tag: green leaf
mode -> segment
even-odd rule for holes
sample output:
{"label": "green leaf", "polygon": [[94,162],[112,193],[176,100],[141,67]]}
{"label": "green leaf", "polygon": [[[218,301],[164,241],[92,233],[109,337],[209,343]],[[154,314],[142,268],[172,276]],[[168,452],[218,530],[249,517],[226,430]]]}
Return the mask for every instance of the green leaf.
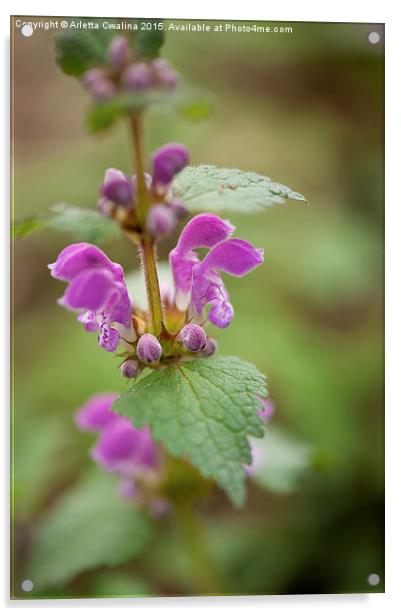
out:
{"label": "green leaf", "polygon": [[101,66],[106,63],[106,58],[107,48],[111,40],[116,34],[113,29],[107,30],[103,29],[100,24],[99,29],[81,30],[80,29],[74,30],[70,29],[64,32],[57,34],[55,38],[56,52],[56,62],[65,74],[78,77],[92,67]]}
{"label": "green leaf", "polygon": [[13,224],[11,232],[13,237],[24,237],[31,234],[33,232],[42,228],[46,225],[46,216],[31,216],[22,219],[18,221]]}
{"label": "green leaf", "polygon": [[136,33],[135,40],[135,46],[137,57],[145,59],[152,60],[158,57],[161,48],[164,42],[165,35],[164,32],[164,28],[160,29],[157,28],[158,24],[164,24],[161,19],[146,20],[147,25],[153,24],[150,29],[141,29]]}
{"label": "green leaf", "polygon": [[60,204],[52,208],[52,214],[49,221],[49,225],[54,229],[59,231],[72,233],[76,239],[96,243],[101,243],[119,236],[120,232],[118,225],[111,219],[105,217],[95,210],[80,208],[66,204]]}
{"label": "green leaf", "polygon": [[300,194],[283,185],[279,184],[264,176],[251,172],[244,172],[237,169],[218,168],[212,165],[202,165],[195,167],[187,167],[177,176],[173,183],[173,190],[177,197],[186,203],[190,211],[218,211],[227,210],[235,212],[257,212],[271,206],[284,203],[289,199],[301,203],[306,203],[306,199]]}
{"label": "green leaf", "polygon": [[190,461],[204,476],[215,479],[237,506],[243,505],[245,497],[245,473],[242,465],[250,463],[250,450],[247,436],[263,436],[263,425],[256,412],[261,408],[261,402],[255,395],[266,397],[265,378],[254,366],[235,357],[219,357],[208,359],[198,359],[153,372],[135,384],[113,404],[113,408],[119,413],[132,419],[137,428],[148,424],[155,440],[161,441],[172,456],[179,457],[187,455]]}
{"label": "green leaf", "polygon": [[106,218],[96,211],[77,207],[66,204],[59,204],[52,207],[50,212],[18,221],[13,225],[12,234],[15,237],[23,237],[45,228],[51,228],[58,231],[71,233],[76,240],[98,243],[102,243],[119,236],[120,231],[118,226],[113,220]]}
{"label": "green leaf", "polygon": [[147,582],[136,574],[129,572],[101,572],[95,574],[94,579],[90,585],[90,595],[97,598],[106,597],[140,597],[155,594],[152,590]]}
{"label": "green leaf", "polygon": [[264,439],[253,442],[255,456],[256,453],[256,468],[252,476],[253,480],[261,486],[269,490],[284,493],[289,493],[296,489],[302,479],[313,464],[314,452],[312,447],[300,442],[279,428],[268,426]]}
{"label": "green leaf", "polygon": [[125,115],[142,109],[148,106],[157,104],[166,106],[175,109],[186,118],[192,120],[203,120],[211,115],[214,105],[214,99],[209,93],[194,87],[181,85],[173,90],[156,89],[135,93],[125,93],[110,100],[92,104],[87,115],[87,127],[93,132],[99,132],[109,128],[119,119]]}
{"label": "green leaf", "polygon": [[149,523],[143,513],[121,498],[116,492],[115,478],[110,477],[97,470],[88,475],[85,479],[57,502],[55,506],[41,522],[34,536],[32,548],[25,572],[29,579],[33,580],[36,587],[47,587],[63,585],[80,573],[101,566],[115,566],[125,562],[140,554],[145,547],[150,535]]}

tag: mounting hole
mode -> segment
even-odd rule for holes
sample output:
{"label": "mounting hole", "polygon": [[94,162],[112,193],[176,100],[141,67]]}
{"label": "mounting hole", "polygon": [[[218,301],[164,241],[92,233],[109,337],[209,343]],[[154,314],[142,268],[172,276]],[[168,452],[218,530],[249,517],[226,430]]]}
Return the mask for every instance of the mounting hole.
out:
{"label": "mounting hole", "polygon": [[375,45],[379,43],[381,39],[381,37],[379,33],[375,31],[373,31],[368,34],[368,40],[371,44]]}
{"label": "mounting hole", "polygon": [[21,30],[21,34],[25,37],[31,37],[33,33],[33,29],[31,25],[27,24],[26,24],[22,26]]}
{"label": "mounting hole", "polygon": [[33,590],[34,585],[32,580],[28,579],[25,579],[21,584],[21,589],[25,592],[29,592]]}
{"label": "mounting hole", "polygon": [[368,576],[367,581],[370,586],[377,586],[380,582],[380,577],[379,575],[375,573],[372,573]]}

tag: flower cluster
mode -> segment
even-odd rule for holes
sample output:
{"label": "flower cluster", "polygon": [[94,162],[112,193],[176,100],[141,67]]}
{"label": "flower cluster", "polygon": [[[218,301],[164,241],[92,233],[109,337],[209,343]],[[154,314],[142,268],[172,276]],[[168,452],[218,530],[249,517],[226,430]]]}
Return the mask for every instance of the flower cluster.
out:
{"label": "flower cluster", "polygon": [[167,90],[175,88],[179,80],[179,75],[165,59],[158,58],[151,61],[140,60],[135,58],[127,38],[121,34],[112,39],[107,51],[107,65],[101,68],[90,69],[82,76],[82,83],[93,99],[98,102],[107,101],[118,95],[132,92],[137,93],[143,93],[150,90]]}
{"label": "flower cluster", "polygon": [[[235,229],[231,224],[212,214],[201,214],[196,216],[184,227],[177,244],[170,254],[170,261],[175,285],[174,289],[165,289],[164,319],[175,331],[169,331],[165,326],[158,338],[152,334],[149,315],[138,309],[129,297],[122,266],[113,262],[96,246],[84,243],[70,245],[59,254],[55,263],[49,265],[52,276],[69,284],[59,304],[79,313],[78,320],[84,324],[86,330],[98,333],[99,344],[107,351],[115,351],[121,339],[128,348],[121,366],[121,374],[126,378],[136,378],[144,365],[156,365],[173,359],[186,358],[198,354],[206,358],[216,351],[217,345],[214,339],[207,336],[204,328],[206,307],[210,308],[207,317],[210,322],[221,329],[227,327],[233,318],[234,310],[221,277],[221,271],[239,277],[251,271],[263,262],[263,253],[244,240],[230,237]],[[107,185],[103,192],[115,199],[124,194],[116,179],[114,186]],[[195,251],[205,247],[211,249],[201,261]]]}
{"label": "flower cluster", "polygon": [[[174,229],[178,219],[184,216],[187,212],[185,205],[173,197],[171,189],[171,183],[174,177],[188,164],[189,156],[188,150],[182,144],[166,144],[151,154],[152,166],[151,174],[145,174],[146,187],[151,204],[148,211],[145,225],[148,233],[155,239],[160,236],[169,235]],[[115,218],[125,227],[136,229],[138,224],[135,216],[138,196],[137,176],[129,177],[119,170],[111,168],[106,171],[104,180],[100,188],[100,198],[97,205],[98,211],[106,216]]]}
{"label": "flower cluster", "polygon": [[98,439],[91,451],[91,457],[105,471],[115,474],[119,479],[119,488],[122,495],[127,498],[145,499],[144,486],[150,487],[157,482],[157,472],[159,464],[157,448],[152,439],[148,428],[136,429],[129,419],[118,415],[111,410],[112,405],[119,395],[112,393],[102,393],[92,397],[76,412],[75,419],[76,424],[82,431],[98,433]]}

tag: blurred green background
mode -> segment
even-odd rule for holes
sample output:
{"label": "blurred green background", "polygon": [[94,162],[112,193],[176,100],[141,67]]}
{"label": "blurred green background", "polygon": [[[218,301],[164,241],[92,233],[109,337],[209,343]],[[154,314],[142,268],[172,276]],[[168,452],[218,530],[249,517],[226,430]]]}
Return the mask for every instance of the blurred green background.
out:
{"label": "blurred green background", "polygon": [[[190,82],[216,94],[216,113],[204,122],[189,122],[173,111],[153,109],[146,119],[146,144],[149,152],[167,141],[183,142],[189,147],[193,164],[205,163],[256,171],[305,194],[311,205],[281,205],[262,214],[229,216],[240,236],[265,250],[265,264],[243,280],[230,279],[228,285],[237,316],[228,330],[215,332],[222,354],[236,354],[252,362],[266,375],[277,410],[272,422],[315,449],[315,464],[292,494],[275,494],[250,485],[247,507],[235,513],[224,495],[217,492],[201,512],[210,548],[233,593],[327,593],[383,591],[384,566],[383,443],[383,129],[384,45],[371,45],[366,37],[372,29],[384,35],[381,25],[293,23],[293,34],[168,33],[163,53]],[[51,279],[46,266],[70,240],[69,236],[44,231],[13,243],[13,352],[14,406],[13,437],[13,595],[18,596],[35,530],[47,512],[92,464],[87,457],[91,439],[75,430],[71,413],[88,397],[99,391],[123,391],[115,359],[97,347],[95,337],[84,333],[71,315],[56,306],[64,285]],[[54,32],[38,31],[26,39],[16,30],[13,35],[13,191],[15,219],[38,213],[59,202],[94,208],[105,166],[130,170],[131,153],[124,125],[96,138],[85,131],[84,110],[89,101],[77,82],[61,74],[54,62]],[[52,594],[66,596],[197,593],[197,583],[174,521],[161,521],[143,557],[114,569],[104,568],[82,574]],[[129,272],[139,264],[126,240],[102,247]],[[366,581],[370,573],[378,573],[382,582],[372,589]],[[175,240],[160,244],[160,256],[165,259]]]}

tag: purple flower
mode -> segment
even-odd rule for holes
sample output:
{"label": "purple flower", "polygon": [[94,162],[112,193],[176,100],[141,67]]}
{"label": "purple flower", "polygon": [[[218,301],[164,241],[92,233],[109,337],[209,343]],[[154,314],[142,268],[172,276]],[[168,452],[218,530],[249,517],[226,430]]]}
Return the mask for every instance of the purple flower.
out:
{"label": "purple flower", "polygon": [[149,364],[157,362],[160,358],[162,354],[162,348],[159,341],[153,334],[145,333],[139,338],[136,351],[139,359],[143,362]]}
{"label": "purple flower", "polygon": [[189,154],[187,148],[180,144],[166,144],[157,150],[152,154],[153,168],[153,172],[152,173],[154,182],[160,186],[168,186],[176,174],[180,172],[188,163],[189,159]]}
{"label": "purple flower", "polygon": [[176,301],[178,309],[185,310],[189,304],[192,285],[192,272],[194,265],[198,263],[199,259],[194,251],[199,248],[211,248],[217,243],[227,238],[236,229],[227,221],[225,221],[212,214],[199,214],[190,220],[184,228],[180,236],[176,246],[170,253],[169,257],[176,290]]}
{"label": "purple flower", "polygon": [[[218,327],[223,328],[228,326],[234,315],[234,310],[229,300],[229,296],[221,277],[220,272],[224,272],[240,278],[263,262],[263,251],[254,247],[244,240],[229,238],[234,229],[229,223],[212,214],[200,214],[192,219],[184,228],[176,246],[170,253],[170,261],[176,289],[176,302],[179,309],[185,310],[191,302],[191,310],[195,316],[201,315],[206,305],[210,305],[210,310],[208,316],[209,321]],[[205,247],[210,248],[209,252],[201,262],[198,258],[194,250]]]}
{"label": "purple flower", "polygon": [[263,251],[255,248],[246,241],[238,239],[227,239],[215,245],[201,262],[195,265],[192,272],[192,304],[197,314],[201,314],[207,304],[211,305],[208,317],[209,321],[220,328],[226,328],[230,323],[234,315],[234,309],[228,300],[229,296],[219,273],[221,271],[240,278],[263,262]]}
{"label": "purple flower", "polygon": [[124,67],[128,60],[129,56],[129,44],[127,38],[123,36],[119,35],[113,38],[108,48],[107,53],[108,59],[112,66],[120,71]]}
{"label": "purple flower", "polygon": [[146,224],[147,230],[153,238],[157,238],[159,236],[167,235],[172,232],[176,224],[176,215],[173,209],[163,204],[156,204],[150,208],[147,216],[147,220]]}
{"label": "purple flower", "polygon": [[102,393],[91,397],[75,414],[75,421],[78,427],[84,431],[101,431],[111,424],[114,421],[120,417],[117,414],[111,411],[111,406],[119,395],[115,393]]}
{"label": "purple flower", "polygon": [[202,327],[196,324],[188,324],[182,328],[179,334],[179,339],[182,345],[188,350],[192,352],[196,353],[200,351],[206,347],[207,340],[205,332]]}
{"label": "purple flower", "polygon": [[115,323],[131,330],[131,303],[125,283],[123,268],[118,264],[111,261],[100,249],[93,245],[85,243],[78,243],[66,247],[59,255],[55,263],[48,265],[53,277],[70,283],[59,303],[69,309],[79,312],[78,320],[84,324],[86,330],[91,332],[98,331],[98,343],[107,351],[116,351],[120,338],[119,331],[111,325]]}
{"label": "purple flower", "polygon": [[156,453],[156,449],[150,434],[148,428],[136,429],[128,418],[120,417],[115,421],[111,422],[101,434],[99,440],[91,452],[92,458],[99,463],[105,470],[118,473],[125,478],[133,475],[139,470],[153,467],[157,464]]}
{"label": "purple flower", "polygon": [[127,206],[132,204],[134,188],[132,180],[119,170],[111,168],[106,169],[104,181],[101,187],[101,195],[110,201],[119,205]]}

